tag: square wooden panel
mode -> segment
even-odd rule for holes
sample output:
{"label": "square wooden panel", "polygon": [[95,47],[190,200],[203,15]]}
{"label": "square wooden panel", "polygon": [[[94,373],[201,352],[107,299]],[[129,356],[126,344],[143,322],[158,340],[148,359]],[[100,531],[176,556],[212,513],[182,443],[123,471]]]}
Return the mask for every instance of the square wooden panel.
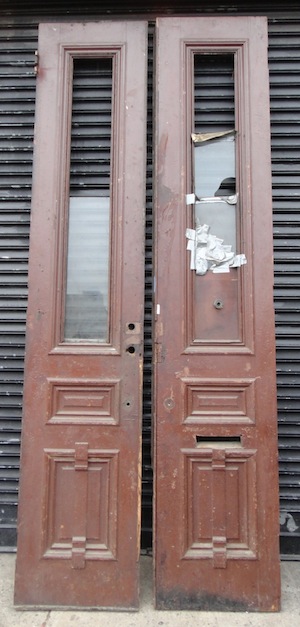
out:
{"label": "square wooden panel", "polygon": [[182,396],[184,404],[183,422],[189,424],[214,424],[218,423],[225,424],[253,424],[255,421],[255,379],[212,379],[182,378]]}
{"label": "square wooden panel", "polygon": [[255,455],[256,451],[230,448],[226,449],[204,448],[198,451],[183,450],[185,474],[185,510],[184,514],[186,522],[184,558],[190,558],[194,559],[209,558],[213,559],[214,567],[226,567],[226,559],[255,559],[256,555],[257,535],[256,511],[257,507],[256,488],[256,462]]}
{"label": "square wooden panel", "polygon": [[84,567],[85,559],[116,559],[117,511],[117,480],[118,450],[89,450],[87,443],[77,443],[74,450],[45,450],[46,479],[45,484],[45,510],[43,534],[44,542],[44,557],[50,558],[71,559],[74,567]]}
{"label": "square wooden panel", "polygon": [[120,382],[118,379],[112,380],[66,380],[58,379],[56,380],[48,379],[49,390],[48,411],[49,423],[74,424],[109,424],[114,425],[119,424],[119,412]]}

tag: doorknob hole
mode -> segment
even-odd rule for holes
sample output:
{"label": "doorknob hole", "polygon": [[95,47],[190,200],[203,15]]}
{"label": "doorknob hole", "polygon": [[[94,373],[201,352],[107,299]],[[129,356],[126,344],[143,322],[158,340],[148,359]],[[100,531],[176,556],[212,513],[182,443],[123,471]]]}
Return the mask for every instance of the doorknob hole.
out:
{"label": "doorknob hole", "polygon": [[135,353],[135,347],[131,345],[132,346],[130,346],[126,349],[128,353],[133,354]]}
{"label": "doorknob hole", "polygon": [[135,324],[133,323],[128,323],[128,328],[131,332],[132,331],[135,329]]}
{"label": "doorknob hole", "polygon": [[222,309],[223,307],[223,301],[220,299],[216,299],[213,304],[216,309]]}

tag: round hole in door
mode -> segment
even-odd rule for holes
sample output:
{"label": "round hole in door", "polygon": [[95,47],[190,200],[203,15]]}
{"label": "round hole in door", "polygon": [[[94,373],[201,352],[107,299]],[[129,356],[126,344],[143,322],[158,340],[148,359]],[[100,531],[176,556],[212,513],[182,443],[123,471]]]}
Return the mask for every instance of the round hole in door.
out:
{"label": "round hole in door", "polygon": [[213,304],[216,309],[222,309],[223,307],[223,301],[220,299],[216,299]]}
{"label": "round hole in door", "polygon": [[132,331],[135,329],[135,324],[133,323],[128,323],[128,328],[131,332]]}
{"label": "round hole in door", "polygon": [[126,349],[128,353],[133,354],[135,353],[135,347],[131,345]]}

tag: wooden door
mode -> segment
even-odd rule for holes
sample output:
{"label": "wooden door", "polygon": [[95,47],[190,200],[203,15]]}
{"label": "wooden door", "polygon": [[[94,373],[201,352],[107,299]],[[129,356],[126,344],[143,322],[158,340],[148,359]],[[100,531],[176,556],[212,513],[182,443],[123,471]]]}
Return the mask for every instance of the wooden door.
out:
{"label": "wooden door", "polygon": [[15,601],[17,605],[46,606],[133,608],[138,607],[138,573],[140,520],[142,340],[144,273],[144,232],[146,59],[147,29],[144,22],[123,23],[106,21],[86,24],[52,24],[40,26],[37,74],[37,103],[35,137],[33,203],[31,233],[22,463]]}
{"label": "wooden door", "polygon": [[[267,46],[267,24],[265,18],[205,18],[159,19],[157,23],[156,182],[156,371],[155,382],[156,410],[155,445],[155,563],[156,603],[158,608],[191,609],[277,610],[279,605],[279,581],[276,404],[273,305],[272,234]],[[222,68],[224,63],[233,82],[232,94],[227,86]],[[241,255],[232,267],[232,252]],[[233,105],[233,119],[227,112]]]}

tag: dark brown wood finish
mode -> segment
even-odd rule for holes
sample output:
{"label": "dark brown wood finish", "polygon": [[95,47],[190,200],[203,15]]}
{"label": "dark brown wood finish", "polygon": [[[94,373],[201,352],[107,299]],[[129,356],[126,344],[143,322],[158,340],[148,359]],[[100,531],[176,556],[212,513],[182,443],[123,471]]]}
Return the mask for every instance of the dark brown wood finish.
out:
{"label": "dark brown wood finish", "polygon": [[[142,335],[144,275],[144,231],[146,66],[147,26],[145,22],[105,22],[84,24],[53,24],[40,26],[35,139],[35,156],[30,261],[26,364],[18,552],[16,574],[15,601],[17,605],[46,606],[133,608],[138,606],[138,571],[140,522]],[[72,100],[72,58],[96,58],[110,57],[113,62],[113,93],[112,126],[110,294],[108,342],[64,342],[62,327],[66,265],[68,196],[69,191],[70,127]]]}
{"label": "dark brown wood finish", "polygon": [[[278,498],[275,365],[274,342],[270,152],[267,49],[267,23],[265,18],[209,18],[159,19],[157,23],[156,218],[156,362],[155,386],[156,408],[155,447],[155,561],[156,605],[162,609],[223,609],[276,611],[279,606],[280,589],[278,543]],[[191,192],[192,171],[190,134],[193,130],[193,56],[215,52],[235,54],[235,95],[237,146],[237,172],[240,220],[239,231],[240,251],[246,254],[248,264],[223,275],[195,276],[190,268],[185,236],[186,227],[193,227],[193,209],[186,206],[185,194]],[[217,309],[213,306],[215,299],[223,299],[224,307]],[[201,315],[213,323],[209,328],[202,324]]]}

